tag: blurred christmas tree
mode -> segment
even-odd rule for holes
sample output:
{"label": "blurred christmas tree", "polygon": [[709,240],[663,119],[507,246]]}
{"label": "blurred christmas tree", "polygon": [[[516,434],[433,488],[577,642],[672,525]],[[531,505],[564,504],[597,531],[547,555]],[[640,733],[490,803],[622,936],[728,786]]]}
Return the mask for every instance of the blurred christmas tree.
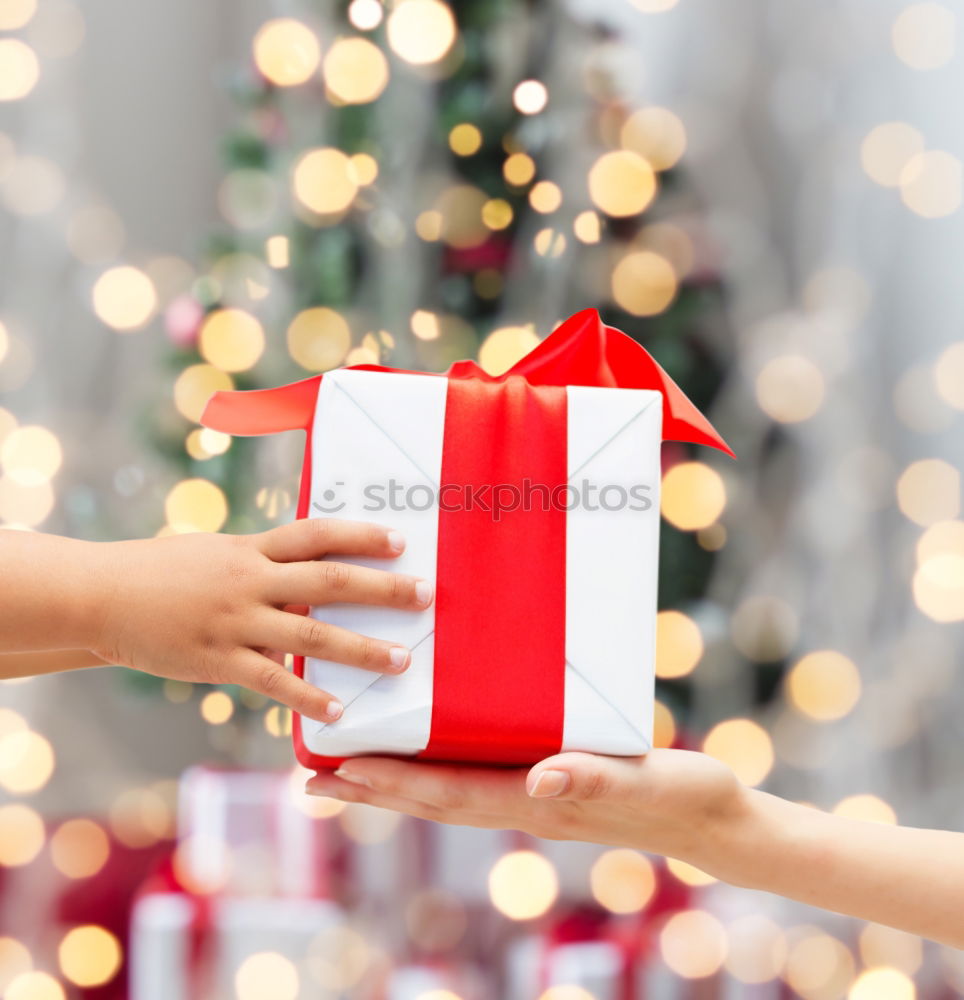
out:
{"label": "blurred christmas tree", "polygon": [[[233,82],[241,119],[224,144],[227,169],[218,197],[226,225],[209,242],[205,275],[167,310],[176,403],[159,442],[183,475],[167,499],[168,530],[254,530],[290,513],[292,489],[268,489],[258,479],[251,443],[198,428],[196,421],[214,389],[276,385],[344,364],[378,362],[405,368],[443,370],[458,358],[475,357],[492,373],[505,370],[572,312],[595,305],[606,321],[639,339],[702,409],[710,405],[721,376],[709,345],[720,322],[720,291],[700,232],[697,206],[675,167],[686,145],[683,125],[669,110],[627,102],[613,69],[620,44],[603,26],[576,21],[557,3],[467,0],[449,6],[437,0],[355,0],[337,5],[305,0],[293,15],[266,22],[253,39],[251,63]],[[676,608],[704,594],[715,551],[725,539],[714,512],[692,508],[711,469],[695,464],[679,477],[680,515],[663,521],[661,599],[664,608]],[[685,706],[686,685],[678,680],[663,694],[676,708]],[[667,444],[667,464],[686,466],[687,449]]]}

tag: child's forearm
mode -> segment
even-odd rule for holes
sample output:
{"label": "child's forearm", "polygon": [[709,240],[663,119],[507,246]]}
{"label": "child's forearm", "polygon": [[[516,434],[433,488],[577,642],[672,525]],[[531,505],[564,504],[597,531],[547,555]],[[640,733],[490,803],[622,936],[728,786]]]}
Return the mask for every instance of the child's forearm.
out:
{"label": "child's forearm", "polygon": [[964,947],[964,834],[886,825],[846,819],[756,791],[748,792],[746,815],[731,826],[717,842],[709,845],[704,867],[719,878],[740,886],[768,891],[822,908],[896,927],[959,948]]}
{"label": "child's forearm", "polygon": [[0,536],[0,652],[61,649],[80,649],[95,645],[107,610],[108,575],[105,565],[105,553],[110,546],[27,532],[1,531]]}
{"label": "child's forearm", "polygon": [[11,679],[105,665],[106,661],[89,651],[80,649],[0,653],[0,679]]}

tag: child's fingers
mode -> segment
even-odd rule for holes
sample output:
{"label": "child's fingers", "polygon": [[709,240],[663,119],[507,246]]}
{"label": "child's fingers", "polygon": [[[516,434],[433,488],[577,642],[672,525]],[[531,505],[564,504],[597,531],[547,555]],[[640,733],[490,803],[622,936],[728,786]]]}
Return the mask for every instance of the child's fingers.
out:
{"label": "child's fingers", "polygon": [[273,610],[258,622],[257,644],[273,649],[280,649],[295,655],[324,659],[385,673],[400,673],[409,665],[411,658],[410,650],[401,645],[361,635],[352,631],[307,617]]}
{"label": "child's fingers", "polygon": [[230,680],[281,703],[301,715],[322,722],[333,722],[343,714],[343,706],[335,698],[292,674],[267,657],[251,650],[239,652],[232,664]]}
{"label": "child's fingers", "polygon": [[425,608],[431,603],[434,588],[427,581],[414,577],[331,561],[318,561],[280,564],[273,569],[270,598],[273,603],[320,605],[330,603],[355,603],[415,610]]}
{"label": "child's fingers", "polygon": [[404,540],[400,533],[383,525],[332,518],[305,518],[256,535],[256,544],[267,557],[278,562],[292,562],[316,559],[329,554],[341,554],[362,555],[379,558],[392,558],[400,554],[404,547]]}

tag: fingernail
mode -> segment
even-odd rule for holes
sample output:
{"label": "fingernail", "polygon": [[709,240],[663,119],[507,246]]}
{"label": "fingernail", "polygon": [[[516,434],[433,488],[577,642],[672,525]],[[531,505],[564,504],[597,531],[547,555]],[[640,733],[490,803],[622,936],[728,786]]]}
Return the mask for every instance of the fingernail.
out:
{"label": "fingernail", "polygon": [[405,549],[405,540],[403,535],[399,532],[395,530],[388,531],[387,539],[390,547],[393,552],[400,553]]}
{"label": "fingernail", "polygon": [[331,700],[328,704],[325,710],[325,716],[331,720],[337,720],[343,714],[344,708],[340,702],[336,700]]}
{"label": "fingernail", "polygon": [[348,782],[370,788],[372,787],[370,780],[366,777],[347,771],[340,767],[334,772],[336,777]]}
{"label": "fingernail", "polygon": [[428,581],[420,580],[415,584],[415,590],[417,602],[421,605],[426,606],[431,602],[433,593],[433,587]]}
{"label": "fingernail", "polygon": [[533,798],[552,797],[560,795],[569,788],[571,781],[570,775],[566,772],[555,770],[546,770],[540,773],[528,789],[528,794]]}
{"label": "fingernail", "polygon": [[394,669],[400,672],[404,670],[408,665],[410,660],[410,652],[406,647],[396,646],[389,649],[389,655],[390,661]]}

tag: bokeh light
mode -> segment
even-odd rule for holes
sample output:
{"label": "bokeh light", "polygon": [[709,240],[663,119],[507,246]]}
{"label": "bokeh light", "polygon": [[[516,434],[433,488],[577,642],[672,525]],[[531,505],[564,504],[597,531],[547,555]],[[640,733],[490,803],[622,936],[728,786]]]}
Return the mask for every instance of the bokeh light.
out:
{"label": "bokeh light", "polygon": [[0,469],[16,483],[22,486],[40,486],[50,481],[62,466],[63,454],[59,440],[52,432],[41,426],[29,425],[13,429],[4,436],[0,445]]}
{"label": "bokeh light", "polygon": [[109,858],[110,846],[108,837],[102,826],[90,819],[80,818],[64,821],[50,837],[50,849],[52,861],[59,872],[68,878],[75,879],[87,878],[94,875],[103,868]]}
{"label": "bokeh light", "polygon": [[716,470],[700,462],[681,462],[673,466],[663,475],[661,490],[661,512],[663,517],[675,527],[685,531],[694,531],[708,526],[718,520],[726,506],[726,490],[721,476]]}
{"label": "bokeh light", "polygon": [[905,516],[919,525],[926,526],[955,518],[960,511],[960,475],[957,469],[942,459],[923,459],[911,463],[899,477],[896,488],[898,505]]}
{"label": "bokeh light", "polygon": [[481,367],[491,375],[499,375],[508,370],[538,345],[539,339],[531,327],[510,326],[497,329],[491,332],[481,346],[479,352],[479,362]]}
{"label": "bokeh light", "polygon": [[450,130],[448,139],[450,148],[458,156],[471,156],[481,148],[483,139],[482,134],[478,127],[470,123],[464,122],[455,126]]}
{"label": "bokeh light", "polygon": [[65,1000],[65,991],[59,982],[51,975],[42,971],[29,971],[16,976],[10,983],[3,995],[4,1000]]}
{"label": "bokeh light", "polygon": [[363,104],[376,100],[387,86],[389,78],[389,66],[381,50],[366,38],[340,38],[332,45],[324,59],[323,70],[326,86],[337,99],[347,104]]}
{"label": "bokeh light", "polygon": [[893,808],[887,803],[878,797],[870,794],[860,794],[846,797],[837,804],[832,811],[836,815],[846,818],[867,822],[872,822],[887,825],[896,825],[897,817]]}
{"label": "bokeh light", "polygon": [[660,254],[647,250],[625,253],[612,271],[611,286],[613,299],[626,311],[637,316],[653,316],[665,311],[675,299],[678,289],[678,278],[670,262]]}
{"label": "bokeh light", "polygon": [[17,939],[10,937],[0,937],[0,996],[4,993],[12,981],[18,976],[32,969],[33,961],[29,949]]}
{"label": "bokeh light", "polygon": [[0,5],[0,30],[7,31],[15,31],[25,26],[35,15],[37,8],[37,0],[4,0]]}
{"label": "bokeh light", "polygon": [[200,702],[199,710],[203,719],[211,725],[220,725],[227,722],[234,713],[234,703],[228,694],[222,691],[212,691],[205,695]]}
{"label": "bokeh light", "polygon": [[79,987],[86,988],[100,986],[110,981],[119,971],[122,959],[122,952],[120,944],[116,937],[102,926],[86,925],[74,928],[65,935],[58,948],[58,958],[61,971],[65,978]]}
{"label": "bokeh light", "polygon": [[865,970],[858,976],[847,995],[848,1000],[915,1000],[917,994],[913,981],[899,969],[884,967]]}
{"label": "bokeh light", "polygon": [[528,184],[533,178],[536,172],[535,161],[527,154],[520,152],[515,152],[508,157],[503,165],[503,175],[508,184],[518,187]]}
{"label": "bokeh light", "polygon": [[348,10],[348,16],[351,23],[360,30],[372,30],[380,24],[384,15],[384,9],[378,0],[352,0]]}
{"label": "bokeh light", "polygon": [[869,968],[887,965],[894,967],[910,976],[915,975],[922,965],[924,960],[923,943],[920,937],[907,932],[871,922],[861,931],[859,941],[860,956],[865,966]]}
{"label": "bokeh light", "polygon": [[527,80],[518,84],[513,91],[513,102],[517,110],[522,114],[533,115],[542,111],[546,106],[548,99],[548,90],[542,82],[535,80]]}
{"label": "bokeh light", "polygon": [[190,365],[182,371],[176,380],[173,391],[175,406],[182,415],[193,422],[199,421],[205,406],[213,394],[218,391],[229,391],[233,389],[234,383],[230,375],[220,369],[208,364]]}
{"label": "bokeh light", "polygon": [[144,272],[131,266],[118,266],[105,271],[95,283],[92,293],[93,308],[97,316],[107,325],[119,331],[130,331],[142,328],[153,316],[158,304],[156,291],[152,282]]}
{"label": "bokeh light", "polygon": [[657,190],[656,176],[652,166],[641,156],[626,149],[603,154],[590,169],[588,180],[590,197],[595,205],[606,214],[616,217],[626,217],[643,212],[654,198]]}
{"label": "bokeh light", "polygon": [[649,859],[639,852],[627,849],[617,849],[604,852],[595,860],[590,873],[590,884],[593,897],[603,907],[613,913],[622,914],[635,913],[644,909],[653,897],[657,884],[655,871]]}
{"label": "bokeh light", "polygon": [[861,146],[861,163],[868,176],[877,183],[885,187],[899,187],[902,171],[914,157],[924,151],[924,138],[918,130],[905,122],[885,122],[873,128],[864,139]]}
{"label": "bokeh light", "polygon": [[949,152],[933,150],[919,153],[911,158],[900,174],[900,191],[903,202],[912,211],[923,218],[932,219],[945,217],[957,211],[962,203],[962,175],[964,171],[960,160]]}
{"label": "bokeh light", "polygon": [[665,610],[657,613],[656,626],[656,643],[655,664],[656,676],[663,680],[683,677],[691,673],[698,663],[703,654],[703,640],[698,626],[690,617],[677,610]]}
{"label": "bokeh light", "polygon": [[736,919],[727,926],[728,948],[725,964],[727,972],[741,982],[749,985],[769,982],[777,978],[784,966],[787,955],[787,945],[785,933],[773,920],[761,914],[752,914]]}
{"label": "bokeh light", "polygon": [[493,866],[488,877],[489,894],[493,905],[500,913],[513,920],[530,920],[545,914],[555,901],[559,890],[557,874],[551,862],[541,854],[528,850],[520,850],[503,855]]}
{"label": "bokeh light", "polygon": [[811,930],[792,944],[782,976],[789,986],[803,997],[818,1000],[825,998],[842,996],[853,981],[855,969],[853,955],[840,941],[828,934],[815,930]]}
{"label": "bokeh light", "polygon": [[623,148],[639,155],[655,170],[666,170],[675,166],[684,154],[686,147],[686,132],[678,116],[666,108],[653,106],[636,110],[624,123],[620,132],[620,142]]}
{"label": "bokeh light", "polygon": [[0,786],[14,795],[27,795],[38,791],[46,785],[54,771],[55,757],[51,743],[42,735],[29,729],[11,733],[0,738]]}
{"label": "bokeh light", "polygon": [[180,481],[169,491],[165,503],[165,510],[168,524],[178,533],[201,532],[218,532],[226,521],[228,513],[227,499],[220,487],[205,479],[196,478]]}
{"label": "bokeh light", "polygon": [[454,44],[457,31],[455,21],[450,8],[437,0],[405,0],[394,7],[387,21],[387,37],[392,50],[401,58],[414,65],[421,66],[438,62],[445,57]]}
{"label": "bokeh light", "polygon": [[793,707],[805,716],[816,721],[825,722],[840,719],[849,713],[859,701],[861,690],[860,674],[854,663],[844,655],[834,650],[823,650],[807,654],[794,665],[788,674],[785,681],[788,700]]}
{"label": "bokeh light", "polygon": [[749,786],[759,785],[768,775],[774,764],[773,746],[769,735],[759,724],[750,719],[736,718],[723,721],[712,728],[703,742],[703,751],[730,767],[740,781]]}
{"label": "bokeh light", "polygon": [[253,56],[259,71],[271,82],[279,86],[288,87],[299,85],[310,79],[317,69],[320,61],[320,45],[314,32],[301,22],[290,18],[280,18],[268,22],[259,29],[253,41]]}
{"label": "bokeh light", "polygon": [[693,887],[708,886],[718,881],[715,877],[687,862],[673,858],[667,858],[666,863],[668,871],[678,880],[684,884]]}
{"label": "bokeh light", "polygon": [[674,745],[676,738],[676,723],[672,711],[662,702],[656,699],[654,706],[653,746],[657,748],[668,748]]}
{"label": "bokeh light", "polygon": [[321,215],[343,212],[348,208],[356,197],[359,185],[356,172],[349,157],[337,148],[325,147],[310,150],[302,155],[296,163],[293,174],[293,188],[296,198],[311,211]]}
{"label": "bokeh light", "polygon": [[763,411],[771,418],[782,423],[797,423],[812,418],[821,407],[825,394],[824,378],[819,368],[807,358],[797,355],[788,355],[770,360],[763,367],[757,377],[755,385],[757,401]]}
{"label": "bokeh light", "polygon": [[727,937],[725,929],[718,919],[704,910],[687,910],[673,915],[666,923],[659,935],[660,952],[665,963],[676,974],[687,979],[705,978],[714,975],[722,966],[727,954]]}
{"label": "bokeh light", "polygon": [[274,1000],[296,1000],[300,989],[300,981],[297,969],[291,961],[279,953],[270,951],[257,953],[246,957],[236,971],[234,982],[237,1000],[262,1000],[269,996]]}
{"label": "bokeh light", "polygon": [[33,49],[18,38],[0,38],[0,102],[18,100],[28,95],[36,86],[40,73],[39,63]]}
{"label": "bokeh light", "polygon": [[207,362],[224,371],[233,373],[247,370],[254,366],[260,358],[265,348],[264,330],[258,320],[248,312],[235,308],[226,308],[213,311],[206,316],[201,327],[198,343],[199,351]]}
{"label": "bokeh light", "polygon": [[896,18],[892,27],[892,43],[897,57],[908,66],[917,70],[934,70],[946,65],[954,56],[957,31],[957,19],[955,13],[944,4],[933,2],[913,3],[904,8]]}
{"label": "bokeh light", "polygon": [[45,829],[42,819],[36,811],[19,802],[0,806],[0,864],[13,867],[29,864],[41,851],[45,842]]}
{"label": "bokeh light", "polygon": [[327,371],[341,364],[351,346],[351,331],[345,318],[337,311],[328,307],[314,307],[302,311],[292,320],[287,332],[287,344],[290,355],[297,364],[310,371]]}

